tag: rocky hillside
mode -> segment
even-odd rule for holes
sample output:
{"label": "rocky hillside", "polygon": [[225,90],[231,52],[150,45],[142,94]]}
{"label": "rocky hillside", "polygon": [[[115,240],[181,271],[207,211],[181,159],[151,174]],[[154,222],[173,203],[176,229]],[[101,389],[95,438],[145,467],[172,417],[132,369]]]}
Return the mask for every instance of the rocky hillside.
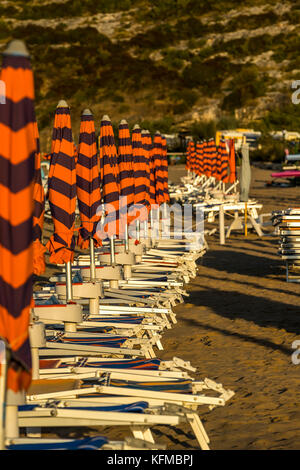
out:
{"label": "rocky hillside", "polygon": [[192,131],[203,129],[203,122],[220,126],[250,125],[263,130],[273,128],[296,130],[300,127],[300,107],[291,103],[291,82],[300,78],[299,45],[300,1],[273,2],[264,0],[229,1],[224,0],[2,0],[0,7],[0,49],[10,38],[23,38],[31,52],[35,75],[38,119],[44,146],[49,145],[54,110],[58,100],[64,98],[70,103],[75,134],[78,130],[80,110],[87,106],[92,108],[98,121],[105,112],[117,123],[123,116],[132,124],[138,121],[153,131],[158,127],[165,132],[186,128]]}

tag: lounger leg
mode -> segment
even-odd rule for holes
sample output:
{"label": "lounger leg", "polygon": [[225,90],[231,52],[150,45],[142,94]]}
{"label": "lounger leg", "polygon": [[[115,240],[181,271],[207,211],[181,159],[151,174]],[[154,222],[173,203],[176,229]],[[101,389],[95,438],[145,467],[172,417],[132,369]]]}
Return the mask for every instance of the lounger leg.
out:
{"label": "lounger leg", "polygon": [[196,437],[201,449],[204,450],[210,450],[209,445],[208,447],[209,442],[209,438],[199,417],[196,413],[187,413],[187,415],[186,416]]}
{"label": "lounger leg", "polygon": [[154,440],[151,431],[149,427],[133,426],[130,427],[130,428],[134,438],[149,442],[154,443]]}

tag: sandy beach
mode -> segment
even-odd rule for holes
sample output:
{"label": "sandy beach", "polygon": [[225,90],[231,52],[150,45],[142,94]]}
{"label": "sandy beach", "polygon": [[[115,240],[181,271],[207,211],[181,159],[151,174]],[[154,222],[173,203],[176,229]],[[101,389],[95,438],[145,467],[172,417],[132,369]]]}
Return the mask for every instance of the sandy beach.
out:
{"label": "sandy beach", "polygon": [[[189,296],[184,303],[175,308],[178,324],[163,334],[164,351],[158,354],[159,359],[167,359],[175,356],[189,360],[197,369],[197,376],[201,378],[208,377],[235,391],[235,396],[223,407],[218,407],[210,413],[205,406],[200,414],[211,441],[211,449],[300,449],[299,375],[300,367],[293,364],[291,358],[293,341],[300,338],[300,307],[299,284],[286,283],[284,265],[277,253],[278,239],[270,233],[261,238],[251,231],[246,239],[242,233],[234,232],[224,246],[219,246],[218,233],[207,239],[209,249],[199,264],[198,276],[186,287]],[[263,204],[263,213],[299,205],[300,187],[286,188],[265,187],[272,171],[252,168],[251,196]],[[165,443],[168,449],[197,449],[197,442],[187,427],[175,428],[155,427],[152,432],[157,442]],[[115,429],[104,427],[97,430],[86,430],[86,434],[103,434],[111,438],[121,438],[131,433],[125,428]],[[184,166],[170,166],[169,179],[175,182],[184,174]],[[60,436],[76,436],[77,430],[73,428],[71,434],[68,429],[57,431]],[[47,271],[40,280],[46,279],[49,273],[56,269],[49,265]],[[49,226],[45,226],[45,240],[49,235]]]}

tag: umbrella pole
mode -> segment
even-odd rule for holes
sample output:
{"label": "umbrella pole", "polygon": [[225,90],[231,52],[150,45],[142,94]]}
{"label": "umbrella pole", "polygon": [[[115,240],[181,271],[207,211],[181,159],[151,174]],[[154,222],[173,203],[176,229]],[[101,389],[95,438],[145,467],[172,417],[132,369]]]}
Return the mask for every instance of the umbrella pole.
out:
{"label": "umbrella pole", "polygon": [[144,223],[144,237],[146,241],[148,238],[148,220],[145,220]]}
{"label": "umbrella pole", "polygon": [[66,263],[65,262],[66,274],[66,294],[67,302],[73,300],[72,283],[72,274],[71,263],[70,261]]}
{"label": "umbrella pole", "polygon": [[0,362],[1,366],[0,385],[0,450],[5,450],[5,427],[6,405],[6,393],[7,371],[7,366],[6,347],[4,341],[0,341]]}
{"label": "umbrella pole", "polygon": [[115,249],[114,242],[114,238],[113,234],[110,238],[110,251],[111,261],[111,265],[114,266],[115,264]]}
{"label": "umbrella pole", "polygon": [[140,240],[140,221],[138,220],[136,220],[136,237],[139,242]]}
{"label": "umbrella pole", "polygon": [[247,203],[245,203],[245,237],[247,237]]}
{"label": "umbrella pole", "polygon": [[91,236],[90,239],[90,279],[91,281],[95,281],[96,277],[95,266],[95,255],[94,240]]}
{"label": "umbrella pole", "polygon": [[129,242],[128,227],[127,223],[125,223],[125,250],[127,254],[129,251]]}

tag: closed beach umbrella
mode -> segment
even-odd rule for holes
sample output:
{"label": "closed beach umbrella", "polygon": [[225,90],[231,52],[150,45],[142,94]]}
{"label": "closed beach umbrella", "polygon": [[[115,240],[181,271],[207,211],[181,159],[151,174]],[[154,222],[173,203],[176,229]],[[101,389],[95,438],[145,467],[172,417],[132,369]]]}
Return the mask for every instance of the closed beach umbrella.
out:
{"label": "closed beach umbrella", "polygon": [[209,152],[210,158],[211,172],[211,176],[212,176],[217,179],[218,179],[218,169],[217,154],[217,150],[216,145],[214,139],[210,139],[208,143]]}
{"label": "closed beach umbrella", "polygon": [[[132,132],[132,144],[133,158],[134,180],[135,189],[134,202],[135,206],[139,205],[144,207],[144,210],[139,210],[139,216],[140,220],[145,219],[147,212],[149,197],[149,192],[148,192],[150,176],[149,164],[147,169],[147,164],[142,139],[142,133],[140,127],[137,125],[135,125]],[[145,135],[144,140],[145,142]]]}
{"label": "closed beach umbrella", "polygon": [[122,120],[119,125],[119,132],[118,159],[120,179],[120,192],[121,196],[126,197],[127,207],[129,207],[133,204],[134,200],[134,187],[133,164],[132,146],[129,128],[128,124],[126,120]]}
{"label": "closed beach umbrella", "polygon": [[167,147],[167,142],[165,136],[162,136],[162,158],[163,176],[164,196],[164,201],[165,203],[170,202],[169,192],[168,179],[168,166]]}
{"label": "closed beach umbrella", "polygon": [[151,149],[149,143],[149,132],[146,130],[142,130],[141,135],[142,141],[143,155],[145,171],[145,199],[144,203],[147,208],[148,212],[150,208],[150,153]]}
{"label": "closed beach umbrella", "polygon": [[101,242],[96,233],[97,225],[100,219],[100,215],[97,215],[97,210],[101,204],[100,183],[100,175],[98,166],[96,141],[94,119],[90,110],[87,109],[82,112],[79,138],[78,153],[78,157],[76,167],[76,184],[79,213],[80,213],[81,225],[78,232],[78,238],[77,242],[79,247],[86,250],[90,244],[90,239],[93,238],[95,246],[100,246]]}
{"label": "closed beach umbrella", "polygon": [[109,117],[106,115],[101,119],[100,132],[99,152],[100,162],[100,171],[102,191],[102,198],[105,205],[107,220],[104,231],[108,233],[108,236],[119,235],[119,208],[120,186],[120,178],[117,152],[112,125]]}
{"label": "closed beach umbrella", "polygon": [[153,144],[150,132],[148,130],[147,132],[147,139],[149,151],[149,161],[150,179],[150,183],[149,194],[150,198],[149,203],[150,201],[150,207],[155,205],[156,204],[155,193],[155,177],[154,170],[153,149]]}
{"label": "closed beach umbrella", "polygon": [[194,174],[196,171],[196,153],[195,144],[192,140],[191,142],[190,149],[190,164],[191,170]]}
{"label": "closed beach umbrella", "polygon": [[161,205],[164,201],[164,183],[163,176],[161,158],[162,160],[162,145],[161,134],[157,131],[155,134],[153,144],[153,162],[154,168],[155,184],[156,200],[156,204]]}
{"label": "closed beach umbrella", "polygon": [[76,194],[76,173],[75,166],[74,149],[71,126],[70,109],[65,101],[60,101],[56,109],[53,133],[52,154],[48,180],[49,202],[54,225],[54,232],[46,246],[50,253],[50,262],[56,264],[70,263],[73,260],[75,244],[74,230],[75,224]]}
{"label": "closed beach umbrella", "polygon": [[197,175],[201,175],[200,166],[201,168],[201,145],[200,141],[197,141],[196,146],[196,171]]}
{"label": "closed beach umbrella", "polygon": [[235,148],[234,139],[231,139],[229,142],[229,183],[233,184],[236,180],[236,165],[235,152]]}
{"label": "closed beach umbrella", "polygon": [[242,155],[242,159],[240,171],[240,201],[243,202],[247,202],[249,198],[249,193],[251,181],[251,170],[249,156],[249,147],[247,144],[243,144],[241,149]]}
{"label": "closed beach umbrella", "polygon": [[36,151],[34,99],[34,91],[33,76],[28,52],[23,42],[19,41],[12,41],[4,52],[2,68],[0,78],[6,85],[6,97],[5,104],[0,104],[0,191],[1,195],[0,214],[1,225],[0,232],[0,336],[6,343],[10,358],[7,376],[7,388],[11,391],[17,393],[27,389],[31,382],[31,355],[28,330],[30,310],[32,299],[33,253],[33,206],[34,162]]}
{"label": "closed beach umbrella", "polygon": [[222,139],[221,138],[218,148],[218,155],[219,169],[219,173],[220,177],[219,178],[222,182],[227,183],[229,180],[229,167],[228,169],[229,161],[229,157],[226,145],[226,142]]}
{"label": "closed beach umbrella", "polygon": [[247,236],[247,203],[249,198],[249,194],[251,181],[251,170],[249,158],[249,148],[248,144],[243,144],[241,149],[242,155],[242,159],[240,171],[240,201],[245,203],[245,236]]}
{"label": "closed beach umbrella", "polygon": [[45,263],[44,254],[46,250],[42,243],[42,236],[45,207],[45,195],[42,183],[41,171],[40,156],[40,149],[39,136],[37,123],[35,120],[34,127],[37,150],[35,154],[34,188],[33,193],[34,202],[33,223],[33,271],[35,275],[40,275],[45,272]]}

